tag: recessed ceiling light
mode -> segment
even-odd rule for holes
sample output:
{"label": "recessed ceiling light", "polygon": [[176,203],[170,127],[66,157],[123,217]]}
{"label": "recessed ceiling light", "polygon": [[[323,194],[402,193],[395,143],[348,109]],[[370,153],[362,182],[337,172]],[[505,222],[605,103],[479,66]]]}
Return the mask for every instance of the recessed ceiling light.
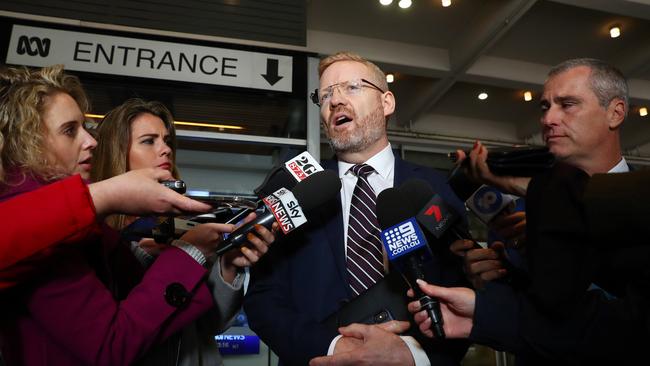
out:
{"label": "recessed ceiling light", "polygon": [[379,0],[380,4],[386,6],[392,4],[393,0]]}
{"label": "recessed ceiling light", "polygon": [[398,5],[399,7],[404,9],[408,8],[412,5],[412,1],[410,0],[400,0],[398,3]]}
{"label": "recessed ceiling light", "polygon": [[451,0],[442,0],[441,2],[443,7],[447,7],[451,6]]}
{"label": "recessed ceiling light", "polygon": [[386,74],[386,82],[389,83],[393,83],[394,81],[394,75],[395,74],[390,73]]}
{"label": "recessed ceiling light", "polygon": [[486,92],[482,92],[478,95],[478,99],[481,100],[486,100],[488,98],[488,94]]}
{"label": "recessed ceiling light", "polygon": [[648,109],[645,107],[641,107],[639,110],[639,115],[642,117],[644,117],[648,115]]}
{"label": "recessed ceiling light", "polygon": [[525,91],[524,94],[524,100],[527,101],[527,102],[532,100],[532,92],[530,91]]}
{"label": "recessed ceiling light", "polygon": [[615,25],[616,26],[612,26],[609,30],[610,36],[612,38],[616,38],[620,36],[621,35],[621,31],[620,27]]}

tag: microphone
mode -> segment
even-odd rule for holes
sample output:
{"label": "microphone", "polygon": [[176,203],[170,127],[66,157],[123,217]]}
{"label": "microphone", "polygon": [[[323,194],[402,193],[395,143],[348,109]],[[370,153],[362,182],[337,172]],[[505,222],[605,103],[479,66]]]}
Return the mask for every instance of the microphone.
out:
{"label": "microphone", "polygon": [[[254,193],[259,199],[256,203],[258,208],[263,203],[262,199],[267,196],[271,195],[279,189],[284,188],[291,190],[297,183],[318,172],[324,170],[318,162],[312,155],[305,151],[284,163],[284,164],[273,167],[267,174],[263,182],[258,187],[254,189]],[[235,223],[239,221],[254,209],[244,209],[229,219],[226,223]]]}
{"label": "microphone", "polygon": [[512,211],[514,208],[517,197],[509,194],[504,194],[494,187],[486,185],[482,185],[465,202],[467,208],[469,208],[483,223],[488,224],[500,213],[505,210]]}
{"label": "microphone", "polygon": [[[462,222],[462,216],[438,194],[434,192],[426,181],[418,179],[411,179],[403,184],[400,189],[408,193],[407,197],[412,207],[419,211],[416,217],[421,226],[429,232],[436,238],[436,242],[447,247],[454,241],[458,239],[472,240],[474,249],[484,249],[481,245],[477,243]],[[475,211],[486,224],[502,211],[514,205],[514,196],[503,195],[497,190],[488,186],[479,188],[466,202],[466,206]],[[502,261],[504,268],[511,274],[522,272],[511,262],[513,259],[512,254],[506,254],[506,260]]]}
{"label": "microphone", "polygon": [[312,155],[305,151],[284,163],[283,165],[274,167],[267,175],[261,185],[254,189],[255,194],[261,198],[269,195],[281,188],[285,188],[290,190],[299,182],[324,169]]}
{"label": "microphone", "polygon": [[[468,239],[473,240],[470,234],[462,223],[462,215],[451,206],[438,194],[434,192],[428,182],[420,179],[410,179],[400,186],[400,191],[404,192],[405,200],[411,208],[412,212],[416,212],[416,218],[420,225],[435,237],[437,242],[449,244],[457,239]],[[475,247],[480,247],[477,243]]]}
{"label": "microphone", "polygon": [[408,194],[404,194],[399,190],[392,187],[381,192],[377,199],[377,217],[382,229],[381,236],[382,242],[386,250],[388,259],[401,274],[408,284],[413,290],[421,305],[421,309],[425,309],[432,322],[433,331],[436,337],[441,339],[446,337],[443,327],[443,319],[438,300],[427,295],[420,289],[416,282],[417,279],[424,279],[423,265],[432,255],[425,237],[413,215],[417,211],[413,210],[408,198]]}
{"label": "microphone", "polygon": [[260,224],[270,230],[273,223],[277,222],[285,235],[307,222],[310,215],[317,208],[335,197],[340,192],[341,184],[339,177],[335,172],[328,170],[313,173],[295,185],[291,191],[285,188],[281,188],[261,200],[268,210],[261,214],[257,218],[234,231],[226,238],[215,252],[218,256],[233,248],[238,247],[247,242],[247,234],[253,231],[256,224]]}
{"label": "microphone", "polygon": [[[466,239],[473,240],[470,234],[464,226],[459,224],[462,216],[439,195],[434,192],[426,181],[419,179],[409,179],[400,188],[409,193],[408,198],[411,203],[419,212],[417,218],[421,225],[434,235],[439,240],[448,232],[454,237],[446,239]],[[465,200],[465,206],[481,220],[486,225],[500,213],[505,210],[513,210],[517,196],[501,193],[498,189],[483,184]],[[476,247],[480,247],[477,242]]]}
{"label": "microphone", "polygon": [[[516,146],[512,147],[507,147],[493,148],[488,151],[486,162],[491,171],[497,175],[501,175],[527,177],[533,176],[550,169],[555,163],[555,158],[547,147]],[[456,152],[449,152],[448,157],[454,164],[458,158]],[[469,164],[469,159],[467,159],[460,165],[465,165]],[[469,151],[465,151],[466,156],[469,156]]]}

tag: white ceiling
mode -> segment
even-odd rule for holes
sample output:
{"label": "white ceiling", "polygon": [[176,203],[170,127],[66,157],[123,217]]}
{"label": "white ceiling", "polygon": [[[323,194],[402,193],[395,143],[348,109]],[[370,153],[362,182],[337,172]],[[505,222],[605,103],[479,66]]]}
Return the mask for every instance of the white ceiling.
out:
{"label": "white ceiling", "polygon": [[[413,6],[407,10],[397,7],[397,0],[391,6],[381,6],[377,0],[307,0],[307,49],[323,55],[342,50],[354,51],[378,63],[385,71],[396,73],[396,82],[390,85],[397,98],[397,111],[390,125],[392,140],[424,150],[445,151],[454,146],[467,145],[478,138],[495,144],[530,143],[539,144],[539,108],[537,99],[527,103],[523,101],[523,89],[531,89],[536,99],[549,68],[566,59],[577,57],[593,57],[605,60],[619,67],[629,79],[632,108],[622,130],[623,147],[627,158],[637,163],[650,165],[650,116],[643,118],[638,115],[639,106],[650,107],[650,0],[452,0],[452,6],[444,9],[438,0],[413,0]],[[611,39],[607,30],[613,23],[622,26],[622,37]],[[490,93],[487,100],[479,101],[476,97],[481,90]]]}

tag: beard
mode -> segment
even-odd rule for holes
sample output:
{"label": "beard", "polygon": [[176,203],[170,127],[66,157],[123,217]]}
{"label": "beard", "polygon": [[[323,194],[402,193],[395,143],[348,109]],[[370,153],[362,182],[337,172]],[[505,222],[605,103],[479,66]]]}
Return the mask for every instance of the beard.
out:
{"label": "beard", "polygon": [[381,139],[385,134],[385,117],[383,113],[383,109],[379,107],[366,116],[361,120],[354,119],[353,123],[355,124],[354,128],[338,133],[332,131],[326,128],[326,134],[329,140],[330,145],[335,152],[348,152],[353,153],[362,151]]}

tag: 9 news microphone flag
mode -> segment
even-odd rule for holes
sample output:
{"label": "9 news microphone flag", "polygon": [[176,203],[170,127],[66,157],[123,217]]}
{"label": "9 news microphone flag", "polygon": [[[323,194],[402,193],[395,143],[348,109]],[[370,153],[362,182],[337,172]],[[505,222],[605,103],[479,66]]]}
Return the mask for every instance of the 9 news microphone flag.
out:
{"label": "9 news microphone flag", "polygon": [[398,270],[414,292],[420,303],[421,309],[425,310],[432,321],[432,329],[436,337],[440,339],[445,337],[442,314],[438,300],[425,294],[416,283],[417,279],[425,279],[423,266],[431,260],[432,254],[427,241],[415,217],[421,205],[413,205],[408,198],[407,195],[418,193],[402,190],[406,183],[398,189],[390,188],[380,192],[377,202],[378,219],[382,228],[381,239],[392,267]]}

